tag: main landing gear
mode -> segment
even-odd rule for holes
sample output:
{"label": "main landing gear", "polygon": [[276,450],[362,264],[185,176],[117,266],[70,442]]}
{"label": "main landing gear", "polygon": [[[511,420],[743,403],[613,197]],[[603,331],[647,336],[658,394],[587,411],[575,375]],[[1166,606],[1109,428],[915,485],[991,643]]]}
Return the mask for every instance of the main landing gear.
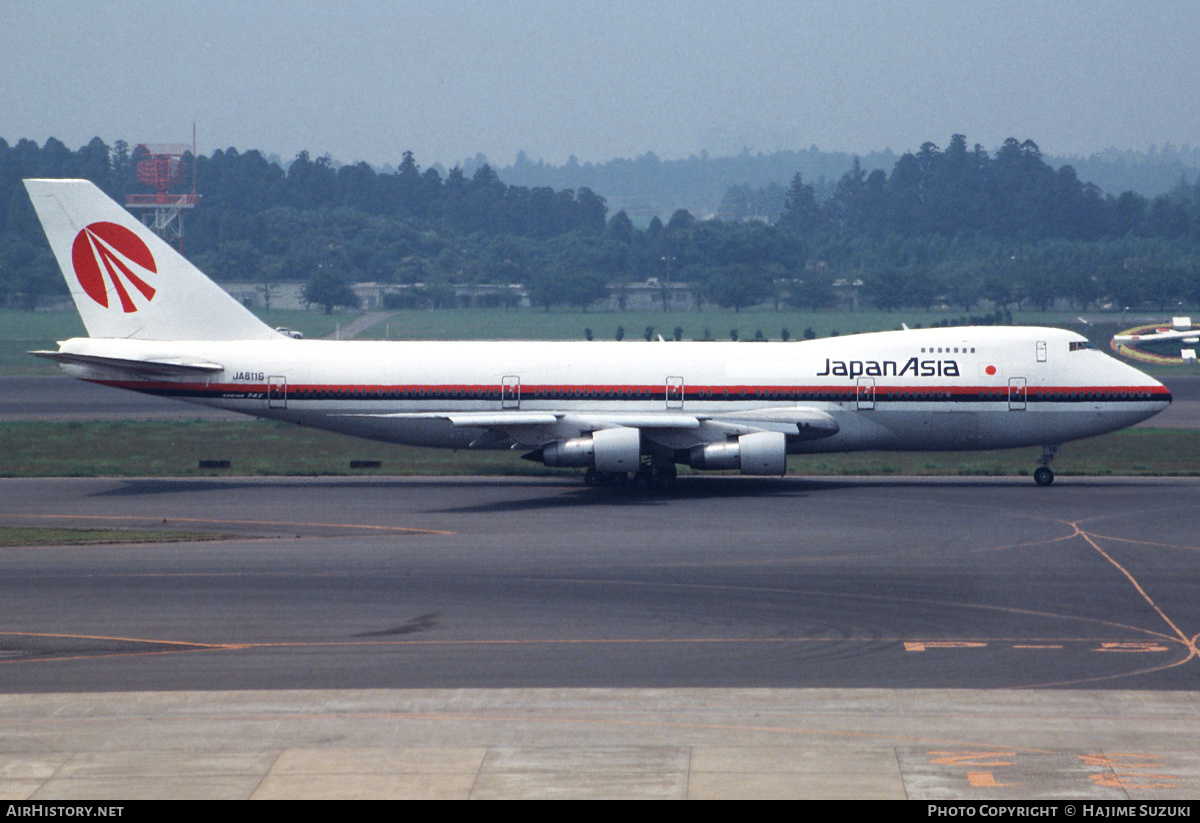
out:
{"label": "main landing gear", "polygon": [[677,475],[675,463],[649,464],[644,464],[634,476],[634,483],[640,489],[648,490],[653,489],[666,489],[673,485]]}
{"label": "main landing gear", "polygon": [[1045,445],[1043,448],[1043,454],[1039,460],[1040,466],[1033,474],[1034,479],[1037,485],[1042,486],[1048,486],[1052,484],[1054,479],[1054,474],[1050,467],[1050,464],[1060,447],[1056,444],[1054,445]]}
{"label": "main landing gear", "polygon": [[609,473],[611,472],[600,472],[593,468],[588,468],[584,476],[584,481],[587,486],[592,487],[619,487],[624,486],[627,480],[627,474],[623,472]]}
{"label": "main landing gear", "polygon": [[[639,490],[665,489],[673,485],[677,475],[676,466],[672,463],[656,464],[645,461],[637,472],[632,475],[632,484]],[[622,488],[631,480],[626,472],[601,472],[589,467],[584,476],[585,485],[591,487]]]}

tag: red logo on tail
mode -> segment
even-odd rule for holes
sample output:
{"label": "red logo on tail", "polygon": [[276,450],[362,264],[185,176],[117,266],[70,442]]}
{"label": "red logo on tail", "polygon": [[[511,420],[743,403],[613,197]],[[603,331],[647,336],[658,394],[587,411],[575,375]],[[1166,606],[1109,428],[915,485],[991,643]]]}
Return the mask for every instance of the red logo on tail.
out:
{"label": "red logo on tail", "polygon": [[157,273],[156,264],[148,247],[135,233],[120,225],[109,222],[95,222],[82,229],[75,238],[72,249],[72,262],[79,283],[90,297],[106,309],[109,305],[105,277],[106,273],[125,313],[138,311],[124,282],[125,280],[149,302],[157,292],[134,271],[135,266],[143,272]]}

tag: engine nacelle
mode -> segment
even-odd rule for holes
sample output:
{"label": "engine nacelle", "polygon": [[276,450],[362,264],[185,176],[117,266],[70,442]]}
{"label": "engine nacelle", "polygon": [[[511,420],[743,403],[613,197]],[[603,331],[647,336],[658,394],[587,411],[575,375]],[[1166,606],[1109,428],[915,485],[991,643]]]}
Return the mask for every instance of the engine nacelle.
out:
{"label": "engine nacelle", "polygon": [[[576,467],[589,466],[593,463],[594,445],[592,437],[580,437],[549,444],[542,449],[541,456],[542,461],[546,466],[555,467]],[[530,458],[536,460],[536,452]]]}
{"label": "engine nacelle", "polygon": [[736,442],[719,443],[693,447],[689,454],[689,463],[692,467],[705,470],[738,469],[745,475],[783,475],[786,469],[786,436],[780,432],[757,432],[740,436]]}
{"label": "engine nacelle", "polygon": [[640,466],[641,440],[639,429],[627,427],[597,430],[587,437],[574,438],[549,444],[542,449],[542,460],[545,465],[553,467],[577,467],[590,466],[603,473],[636,472]]}

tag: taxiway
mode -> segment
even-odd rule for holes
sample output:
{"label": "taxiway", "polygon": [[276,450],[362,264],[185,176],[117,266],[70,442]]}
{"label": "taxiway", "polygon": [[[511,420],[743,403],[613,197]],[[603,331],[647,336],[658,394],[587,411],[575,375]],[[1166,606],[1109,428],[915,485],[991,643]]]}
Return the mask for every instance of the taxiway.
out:
{"label": "taxiway", "polygon": [[13,798],[126,797],[647,797],[1170,798],[1200,793],[1200,722],[1197,717],[1200,550],[1194,513],[1200,480],[1067,478],[1046,490],[1019,479],[806,479],[686,478],[672,496],[642,497],[591,490],[564,480],[234,479],[0,480],[0,523],[196,530],[212,539],[198,542],[0,549],[0,795]]}

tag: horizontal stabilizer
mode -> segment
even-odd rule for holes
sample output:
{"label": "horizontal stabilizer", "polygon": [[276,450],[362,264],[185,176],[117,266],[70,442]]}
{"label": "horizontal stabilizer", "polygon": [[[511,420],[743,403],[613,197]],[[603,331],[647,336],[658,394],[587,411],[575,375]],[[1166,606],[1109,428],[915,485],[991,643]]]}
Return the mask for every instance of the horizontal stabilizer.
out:
{"label": "horizontal stabilizer", "polygon": [[188,362],[144,360],[108,357],[53,351],[30,351],[29,354],[56,361],[61,365],[95,366],[118,370],[142,376],[169,377],[195,377],[223,371],[224,365],[207,362]]}

